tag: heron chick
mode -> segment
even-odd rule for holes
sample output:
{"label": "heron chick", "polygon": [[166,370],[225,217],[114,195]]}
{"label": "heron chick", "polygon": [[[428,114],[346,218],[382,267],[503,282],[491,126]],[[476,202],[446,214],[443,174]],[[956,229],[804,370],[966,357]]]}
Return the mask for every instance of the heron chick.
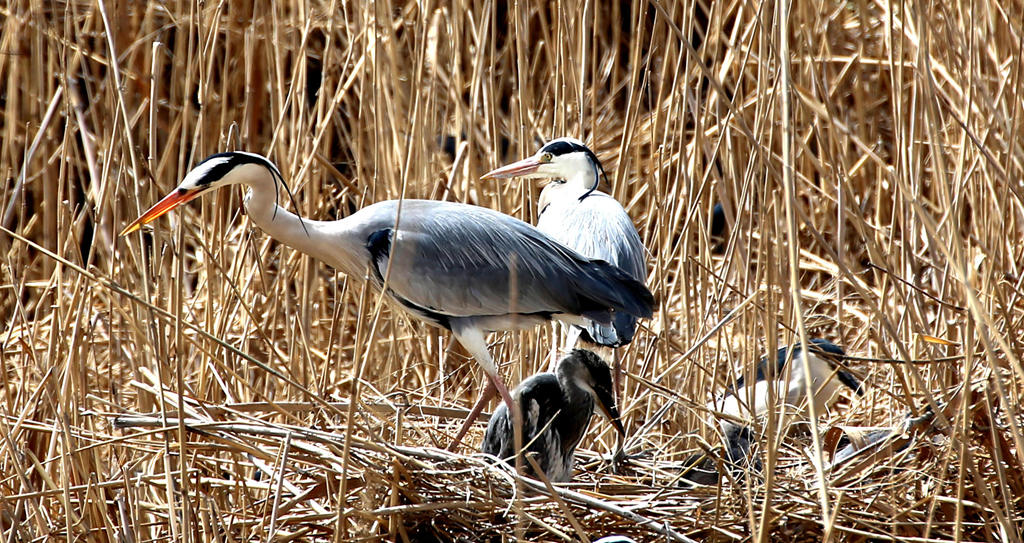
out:
{"label": "heron chick", "polygon": [[[588,428],[595,404],[621,436],[625,433],[612,392],[612,381],[610,367],[593,352],[581,349],[575,349],[559,360],[554,373],[544,372],[530,377],[513,390],[512,395],[520,404],[523,416],[522,437],[524,449],[529,453],[536,453],[536,462],[549,480],[559,482],[570,481],[573,472],[574,452]],[[482,451],[505,460],[514,459],[513,427],[507,408],[502,403],[491,417],[483,442]],[[533,470],[526,466],[526,471],[534,476]]]}

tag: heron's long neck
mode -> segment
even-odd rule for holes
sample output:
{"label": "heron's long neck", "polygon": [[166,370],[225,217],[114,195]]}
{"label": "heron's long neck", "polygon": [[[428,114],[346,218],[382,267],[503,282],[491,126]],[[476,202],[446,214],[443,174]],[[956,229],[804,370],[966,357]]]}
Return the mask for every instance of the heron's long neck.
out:
{"label": "heron's long neck", "polygon": [[562,386],[564,396],[571,404],[578,405],[584,405],[594,400],[589,392],[581,386],[577,384],[574,377],[568,376],[561,376],[560,383]]}
{"label": "heron's long neck", "polygon": [[590,393],[579,384],[573,374],[573,370],[560,367],[555,371],[562,390],[565,403],[563,409],[568,410],[563,420],[572,421],[560,430],[567,432],[566,441],[574,446],[582,437],[588,427],[593,410],[593,404],[594,400]]}
{"label": "heron's long neck", "polygon": [[582,194],[596,187],[599,181],[596,170],[592,167],[575,169],[571,175],[567,176],[566,181],[566,186],[573,188],[573,192],[578,192]]}
{"label": "heron's long neck", "polygon": [[[595,178],[592,168],[574,170],[570,175],[565,176],[565,183],[553,182],[546,185],[541,194],[539,201],[539,207],[542,215],[548,210],[548,205],[557,202],[562,202],[562,204],[575,206],[580,198],[591,192],[591,187],[595,186]],[[557,205],[551,210],[560,215],[564,212],[564,208],[560,209]]]}
{"label": "heron's long neck", "polygon": [[287,201],[289,197],[284,187],[277,187],[274,178],[269,175],[246,180],[250,188],[244,201],[247,212],[253,221],[267,234],[280,242],[347,272],[351,261],[355,259],[355,254],[348,255],[345,247],[341,246],[336,232],[341,225],[336,221],[316,221],[303,218],[279,205],[278,201]]}

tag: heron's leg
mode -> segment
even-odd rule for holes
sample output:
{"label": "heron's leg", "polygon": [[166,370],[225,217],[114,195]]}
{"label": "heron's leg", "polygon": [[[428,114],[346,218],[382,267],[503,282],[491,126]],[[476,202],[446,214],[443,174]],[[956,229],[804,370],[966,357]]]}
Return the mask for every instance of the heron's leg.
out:
{"label": "heron's leg", "polygon": [[559,326],[561,327],[564,337],[563,350],[567,353],[576,347],[583,330],[577,326],[574,326],[563,322],[559,322]]}
{"label": "heron's leg", "polygon": [[[489,377],[508,408],[511,417],[513,432],[513,443],[515,451],[520,451],[516,454],[514,466],[517,472],[523,474],[525,468],[522,455],[524,442],[523,435],[524,425],[523,418],[519,403],[513,398],[495,366],[488,355],[488,360],[493,373],[488,372]],[[488,371],[488,367],[484,366],[485,373]]]}
{"label": "heron's leg", "polygon": [[560,336],[560,330],[562,325],[559,321],[552,320],[550,323],[551,334],[552,340],[550,344],[551,345],[549,355],[548,372],[554,372],[559,358],[558,339]]}
{"label": "heron's leg", "polygon": [[487,377],[480,395],[453,441],[447,449],[455,451],[470,428],[477,419],[489,401],[495,394],[497,390],[493,382]]}
{"label": "heron's leg", "polygon": [[453,333],[459,341],[474,357],[487,375],[489,383],[485,388],[462,428],[448,449],[453,450],[458,446],[470,426],[482,410],[487,401],[492,397],[495,390],[499,393],[511,413],[515,437],[516,450],[520,449],[521,441],[522,419],[518,404],[512,397],[504,381],[498,373],[497,367],[489,353],[483,332],[477,328],[459,328],[453,327]]}

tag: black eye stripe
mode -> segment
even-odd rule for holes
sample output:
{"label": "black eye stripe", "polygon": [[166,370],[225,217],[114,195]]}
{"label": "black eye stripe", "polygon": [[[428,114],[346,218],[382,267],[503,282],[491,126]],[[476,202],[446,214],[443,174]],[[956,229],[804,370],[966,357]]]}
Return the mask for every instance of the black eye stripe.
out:
{"label": "black eye stripe", "polygon": [[208,185],[221,179],[230,171],[236,167],[246,164],[255,164],[264,166],[278,177],[277,170],[275,166],[263,157],[247,153],[231,152],[224,152],[211,155],[203,160],[197,167],[198,168],[207,163],[213,161],[217,162],[208,169],[197,182],[197,185],[202,186]]}

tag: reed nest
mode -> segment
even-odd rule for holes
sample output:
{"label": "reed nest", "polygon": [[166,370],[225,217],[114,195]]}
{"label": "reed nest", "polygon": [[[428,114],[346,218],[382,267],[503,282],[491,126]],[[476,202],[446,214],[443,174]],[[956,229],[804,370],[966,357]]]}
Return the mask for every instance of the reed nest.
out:
{"label": "reed nest", "polygon": [[[0,171],[0,345],[4,394],[0,401],[0,522],[3,541],[80,540],[586,541],[618,533],[643,541],[1020,541],[1024,530],[1024,420],[1019,409],[1024,382],[1024,157],[1021,2],[548,2],[159,2],[99,2],[10,2],[0,8]],[[565,134],[585,139],[609,171],[610,191],[627,208],[649,250],[649,285],[658,301],[656,314],[617,355],[627,371],[621,403],[629,461],[613,467],[614,431],[596,420],[582,444],[574,483],[554,486],[522,477],[474,452],[484,429],[479,423],[458,452],[445,451],[482,378],[474,362],[443,332],[412,321],[365,285],[268,238],[241,213],[241,191],[220,190],[128,237],[116,232],[171,189],[198,160],[216,151],[239,149],[266,154],[285,172],[299,214],[318,219],[340,218],[376,200],[411,197],[470,202],[534,221],[540,187],[528,181],[480,181],[483,171],[534,152],[540,141]],[[705,406],[737,372],[750,376],[758,357],[804,334],[840,342],[866,389],[794,433],[768,419],[757,436],[761,471],[727,472],[718,484],[692,487],[680,483],[686,457],[703,452],[713,460],[722,444]],[[493,353],[511,384],[545,367],[553,354],[551,329],[491,335]],[[887,438],[840,462],[837,437],[868,427],[892,429]],[[709,235],[714,204],[726,211],[727,236]]]}

